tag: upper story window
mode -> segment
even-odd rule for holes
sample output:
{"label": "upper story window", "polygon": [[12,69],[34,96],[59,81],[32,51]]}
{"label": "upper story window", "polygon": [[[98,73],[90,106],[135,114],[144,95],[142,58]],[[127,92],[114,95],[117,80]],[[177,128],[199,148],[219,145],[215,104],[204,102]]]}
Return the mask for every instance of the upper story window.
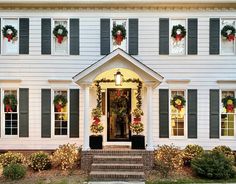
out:
{"label": "upper story window", "polygon": [[222,91],[221,94],[221,136],[227,137],[232,137],[236,134],[234,132],[235,124],[235,114],[236,116],[235,109],[235,91]]}
{"label": "upper story window", "polygon": [[111,30],[112,38],[112,50],[119,48],[124,49],[122,50],[127,51],[127,32],[128,34],[127,25],[127,20],[125,19],[113,19],[112,22]]}
{"label": "upper story window", "polygon": [[19,53],[19,20],[16,18],[3,18],[2,21],[2,41],[2,54],[10,55],[14,55]]}
{"label": "upper story window", "polygon": [[4,90],[3,93],[3,105],[4,109],[3,113],[4,113],[3,117],[4,121],[3,120],[4,124],[3,127],[4,133],[2,134],[7,135],[18,135],[18,113],[17,96],[17,90]]}
{"label": "upper story window", "polygon": [[169,134],[173,137],[183,137],[187,134],[185,134],[186,130],[186,95],[184,90],[171,90],[170,95],[170,119],[171,121],[170,126],[171,134]]}
{"label": "upper story window", "polygon": [[221,19],[220,28],[221,31],[220,32],[221,36],[219,37],[221,38],[220,41],[221,54],[227,55],[231,55],[235,54],[235,33],[236,21],[233,19]]}
{"label": "upper story window", "polygon": [[68,31],[69,29],[68,20],[53,20],[53,28],[52,33],[53,31],[52,48],[52,53],[56,55],[67,55],[69,50],[69,42]]}
{"label": "upper story window", "polygon": [[184,19],[172,19],[170,22],[170,54],[177,55],[185,55],[186,53],[186,20]]}

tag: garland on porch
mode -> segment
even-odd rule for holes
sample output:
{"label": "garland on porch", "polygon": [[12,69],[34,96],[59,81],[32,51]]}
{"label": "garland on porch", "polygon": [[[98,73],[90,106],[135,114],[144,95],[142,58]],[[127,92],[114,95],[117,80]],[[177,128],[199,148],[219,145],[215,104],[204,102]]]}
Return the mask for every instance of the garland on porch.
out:
{"label": "garland on porch", "polygon": [[233,113],[234,111],[234,109],[236,105],[236,99],[235,98],[231,96],[228,96],[222,99],[223,106],[226,110],[227,113]]}
{"label": "garland on porch", "polygon": [[53,30],[53,33],[56,38],[57,38],[57,42],[60,44],[61,44],[65,36],[66,38],[68,33],[68,32],[65,26],[64,26],[60,24],[56,26],[55,26]]}
{"label": "garland on porch", "polygon": [[17,36],[17,30],[11,25],[7,25],[3,27],[2,32],[4,37],[8,39],[8,42],[10,42],[10,41],[15,39]]}
{"label": "garland on porch", "polygon": [[233,26],[229,25],[225,25],[222,29],[221,31],[221,35],[230,42],[233,41],[234,41],[235,37],[235,28]]}

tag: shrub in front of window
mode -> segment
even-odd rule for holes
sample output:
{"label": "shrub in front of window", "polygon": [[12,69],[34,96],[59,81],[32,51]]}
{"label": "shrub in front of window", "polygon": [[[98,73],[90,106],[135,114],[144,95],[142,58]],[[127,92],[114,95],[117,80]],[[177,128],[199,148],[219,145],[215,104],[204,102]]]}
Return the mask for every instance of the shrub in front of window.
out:
{"label": "shrub in front of window", "polygon": [[163,177],[167,177],[170,173],[170,172],[175,171],[181,168],[182,168],[183,164],[182,153],[179,147],[177,147],[172,144],[170,146],[168,145],[158,146],[158,149],[154,151],[155,162],[155,166],[156,168],[160,173]]}
{"label": "shrub in front of window", "polygon": [[183,151],[183,156],[184,164],[185,166],[189,166],[191,165],[191,161],[193,158],[201,156],[204,152],[203,148],[201,146],[194,144],[190,144],[188,145],[187,145]]}
{"label": "shrub in front of window", "polygon": [[232,41],[234,41],[235,37],[235,30],[234,26],[228,25],[226,25],[222,28],[221,33],[222,37],[231,42]]}
{"label": "shrub in front of window", "polygon": [[54,36],[57,38],[57,41],[60,45],[63,41],[64,37],[67,37],[68,33],[68,32],[65,26],[64,26],[60,24],[56,26],[55,27],[53,31]]}
{"label": "shrub in front of window", "polygon": [[67,143],[69,144],[60,145],[58,149],[56,149],[56,150],[51,157],[52,163],[53,166],[56,167],[61,168],[59,169],[66,170],[71,169],[78,165],[79,159],[80,161],[80,157],[79,148],[75,145],[77,144],[71,144]]}
{"label": "shrub in front of window", "polygon": [[40,151],[41,152],[37,152],[30,155],[29,160],[29,165],[33,170],[38,171],[46,170],[51,168],[51,161],[48,154],[44,152]]}
{"label": "shrub in front of window", "polygon": [[177,42],[183,40],[181,39],[185,38],[186,34],[186,30],[185,27],[180,24],[173,26],[172,30],[171,37],[173,37]]}
{"label": "shrub in front of window", "polygon": [[2,31],[4,38],[7,38],[8,40],[9,43],[11,40],[16,40],[17,38],[17,30],[11,25],[7,25],[3,27]]}
{"label": "shrub in front of window", "polygon": [[114,40],[115,40],[117,45],[121,45],[121,43],[125,38],[126,40],[126,30],[124,26],[122,25],[114,25],[112,31],[112,36]]}
{"label": "shrub in front of window", "polygon": [[19,153],[9,152],[5,153],[0,155],[0,162],[3,167],[5,167],[12,163],[19,164],[24,164],[26,160],[23,154]]}
{"label": "shrub in front of window", "polygon": [[91,132],[95,134],[102,133],[104,129],[103,125],[102,124],[100,119],[102,114],[102,112],[101,108],[97,107],[97,108],[92,109],[91,116],[92,114],[93,121],[90,127]]}
{"label": "shrub in front of window", "polygon": [[26,173],[26,169],[25,166],[22,165],[18,163],[12,163],[7,166],[3,168],[3,176],[8,179],[14,180],[18,180],[24,177]]}
{"label": "shrub in front of window", "polygon": [[3,101],[5,108],[5,112],[11,112],[15,111],[17,104],[17,100],[15,96],[16,95],[11,94],[7,94],[9,95],[5,95]]}
{"label": "shrub in front of window", "polygon": [[211,152],[217,152],[223,154],[223,155],[234,163],[235,158],[234,153],[231,149],[231,148],[227,146],[221,145],[222,146],[217,146],[211,150],[213,151]]}
{"label": "shrub in front of window", "polygon": [[54,97],[54,101],[53,101],[57,112],[62,112],[62,108],[64,108],[67,104],[67,100],[66,96],[62,95],[57,95]]}
{"label": "shrub in front of window", "polygon": [[191,166],[198,176],[205,178],[212,179],[227,179],[231,178],[235,176],[235,172],[233,168],[232,162],[222,154],[218,152],[207,152],[209,153],[204,153],[202,156],[194,158],[191,162]]}

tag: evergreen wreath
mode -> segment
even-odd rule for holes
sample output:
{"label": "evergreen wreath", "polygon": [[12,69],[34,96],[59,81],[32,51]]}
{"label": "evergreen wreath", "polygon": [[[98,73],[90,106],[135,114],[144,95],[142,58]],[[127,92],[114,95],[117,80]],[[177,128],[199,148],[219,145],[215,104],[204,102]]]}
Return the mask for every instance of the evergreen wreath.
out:
{"label": "evergreen wreath", "polygon": [[112,36],[115,40],[118,45],[120,45],[123,40],[126,39],[126,30],[124,26],[122,25],[114,25],[112,31]]}
{"label": "evergreen wreath", "polygon": [[57,95],[54,97],[54,101],[53,102],[57,110],[57,112],[61,112],[61,109],[66,106],[67,102],[67,98],[63,95]]}
{"label": "evergreen wreath", "polygon": [[227,109],[225,110],[228,112],[233,112],[236,105],[236,99],[235,98],[231,96],[228,96],[222,99],[223,107]]}
{"label": "evergreen wreath", "polygon": [[16,95],[10,94],[6,95],[5,94],[3,101],[5,108],[6,108],[6,112],[12,112],[13,109],[14,111],[17,105],[17,100],[15,96]]}
{"label": "evergreen wreath", "polygon": [[179,95],[175,95],[171,101],[171,105],[172,105],[180,111],[185,105],[186,103],[186,101],[184,97]]}
{"label": "evergreen wreath", "polygon": [[65,26],[64,26],[60,24],[56,26],[55,26],[53,30],[53,33],[54,35],[57,39],[58,43],[60,43],[61,44],[63,40],[64,37],[67,37],[68,33],[68,32]]}
{"label": "evergreen wreath", "polygon": [[235,28],[233,26],[229,25],[225,25],[222,29],[221,31],[221,35],[227,39],[229,41],[233,41],[235,37]]}
{"label": "evergreen wreath", "polygon": [[186,36],[186,31],[185,27],[179,24],[174,26],[173,26],[171,35],[174,39],[175,38],[176,41],[182,41],[180,40]]}
{"label": "evergreen wreath", "polygon": [[9,42],[14,38],[17,36],[17,30],[11,25],[5,25],[2,30],[3,36],[8,39],[8,43]]}

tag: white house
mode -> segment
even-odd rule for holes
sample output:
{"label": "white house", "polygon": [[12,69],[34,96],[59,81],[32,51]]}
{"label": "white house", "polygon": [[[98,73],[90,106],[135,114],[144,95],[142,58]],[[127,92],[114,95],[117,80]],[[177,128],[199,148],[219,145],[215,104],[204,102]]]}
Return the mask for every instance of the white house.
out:
{"label": "white house", "polygon": [[[71,0],[50,1],[44,0],[35,1],[31,0],[0,1],[1,35],[0,74],[1,111],[0,116],[0,150],[49,150],[57,148],[60,144],[71,143],[82,145],[84,150],[89,149],[90,126],[92,122],[91,111],[97,104],[97,80],[101,88],[102,114],[101,120],[104,126],[103,137],[103,145],[130,145],[131,134],[129,124],[132,120],[131,113],[136,107],[137,98],[138,80],[142,85],[141,92],[144,129],[146,149],[151,150],[159,145],[172,143],[183,148],[188,144],[198,144],[207,149],[220,145],[226,145],[236,150],[236,85],[236,44],[235,40],[236,14],[236,4],[234,0],[190,0],[186,1],[166,0],[146,0],[145,2],[137,0],[105,0],[101,1]],[[117,113],[114,108],[117,98],[123,96],[127,99],[125,115],[126,118],[122,124],[118,122]],[[119,71],[123,76],[123,85],[115,85],[114,76]],[[65,104],[58,106],[53,103],[58,95],[64,96]],[[126,31],[126,38],[118,37],[115,29],[120,30],[118,26],[122,26],[121,35]]]}

